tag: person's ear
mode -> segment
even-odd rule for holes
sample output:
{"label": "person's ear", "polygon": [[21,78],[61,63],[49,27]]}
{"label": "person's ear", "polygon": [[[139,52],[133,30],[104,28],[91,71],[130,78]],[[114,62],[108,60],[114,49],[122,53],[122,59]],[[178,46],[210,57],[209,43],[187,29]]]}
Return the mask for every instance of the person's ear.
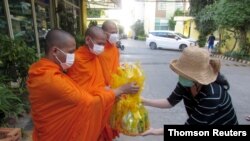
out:
{"label": "person's ear", "polygon": [[111,33],[105,32],[106,38],[107,40],[109,38],[110,34]]}
{"label": "person's ear", "polygon": [[51,49],[52,55],[56,55],[58,51],[59,50],[55,47],[52,47]]}
{"label": "person's ear", "polygon": [[88,44],[89,44],[90,40],[90,38],[91,37],[87,36],[85,38],[85,43]]}

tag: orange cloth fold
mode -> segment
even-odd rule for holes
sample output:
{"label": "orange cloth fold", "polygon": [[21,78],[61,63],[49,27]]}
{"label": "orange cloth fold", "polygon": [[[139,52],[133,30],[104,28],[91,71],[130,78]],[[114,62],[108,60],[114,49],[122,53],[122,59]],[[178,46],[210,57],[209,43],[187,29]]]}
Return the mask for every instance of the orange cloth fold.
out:
{"label": "orange cloth fold", "polygon": [[98,56],[100,63],[102,67],[104,77],[105,81],[105,84],[108,86],[110,86],[111,81],[112,77],[112,74],[116,74],[117,72],[117,70],[120,65],[120,54],[118,49],[115,44],[112,44],[107,41],[105,45],[105,49],[103,53]]}
{"label": "orange cloth fold", "polygon": [[44,58],[43,58],[37,62],[30,67],[29,72],[29,77],[27,81],[27,85],[29,92],[29,98],[31,105],[31,112],[34,125],[33,136],[33,141],[94,141],[98,140],[99,136],[106,125],[109,114],[110,108],[115,98],[114,94],[108,94],[104,95],[99,93],[97,89],[95,95],[91,95],[82,89],[72,80],[68,76],[61,72],[60,67],[56,64]]}
{"label": "orange cloth fold", "polygon": [[[72,67],[67,71],[67,75],[72,78],[75,82],[79,84],[80,87],[88,92],[89,94],[94,95],[98,92],[99,93],[103,95],[107,95],[114,92],[105,88],[106,86],[102,67],[100,63],[100,59],[97,56],[90,52],[89,48],[86,46],[80,46],[75,53],[76,58],[74,63]],[[113,138],[117,136],[117,134],[113,134],[113,131],[107,121],[106,125],[101,135],[98,140],[101,141],[112,141]],[[111,112],[114,101],[113,101],[111,102],[110,103],[110,109],[107,109],[107,119],[103,119],[106,121],[109,120],[110,111]]]}

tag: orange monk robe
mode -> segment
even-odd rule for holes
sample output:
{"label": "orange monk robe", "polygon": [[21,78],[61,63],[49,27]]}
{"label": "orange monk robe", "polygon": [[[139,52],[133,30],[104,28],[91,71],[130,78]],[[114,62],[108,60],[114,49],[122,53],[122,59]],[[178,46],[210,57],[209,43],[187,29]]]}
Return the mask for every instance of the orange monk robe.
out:
{"label": "orange monk robe", "polygon": [[[102,90],[101,94],[106,95],[113,92],[105,89],[105,82],[103,74],[101,65],[97,56],[90,52],[89,48],[86,46],[80,46],[75,53],[75,61],[72,67],[67,71],[67,75],[72,78],[75,82],[79,84],[79,86],[85,90],[90,94],[95,94],[97,89],[101,91],[102,88]],[[99,141],[103,140],[104,141],[111,141],[113,138],[113,132],[110,126],[109,127],[108,123],[99,139]],[[112,110],[112,106],[107,113],[107,115],[109,115],[111,110]],[[114,104],[114,101],[111,103],[110,104]],[[104,119],[107,120],[109,119]]]}
{"label": "orange monk robe", "polygon": [[107,113],[112,105],[111,104],[115,98],[114,94],[104,95],[96,93],[95,95],[91,95],[84,91],[72,80],[68,76],[61,72],[60,67],[56,64],[49,60],[43,58],[39,61],[31,66],[29,72],[29,77],[27,82],[27,86],[29,91],[29,97],[31,105],[31,109],[32,117],[34,124],[33,137],[33,141],[96,141],[101,133],[106,123],[105,119],[107,119]]}
{"label": "orange monk robe", "polygon": [[[103,53],[98,56],[101,66],[102,66],[103,74],[105,81],[106,86],[110,86],[111,85],[112,75],[117,73],[118,68],[120,65],[120,53],[116,45],[117,44],[111,44],[111,43],[107,41],[105,45],[105,49]],[[113,138],[119,137],[119,132],[115,130],[112,130],[113,134]]]}
{"label": "orange monk robe", "polygon": [[105,84],[108,86],[110,86],[111,81],[112,77],[112,73],[113,74],[117,73],[117,70],[120,65],[120,54],[118,48],[117,49],[116,44],[112,44],[107,41],[105,45],[105,49],[103,53],[98,56],[100,62],[102,66],[104,78],[105,78]]}

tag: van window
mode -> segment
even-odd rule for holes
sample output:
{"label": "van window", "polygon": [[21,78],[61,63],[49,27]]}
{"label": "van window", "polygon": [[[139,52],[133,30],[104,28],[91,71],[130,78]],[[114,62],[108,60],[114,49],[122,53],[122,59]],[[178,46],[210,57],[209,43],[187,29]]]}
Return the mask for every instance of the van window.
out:
{"label": "van window", "polygon": [[180,33],[174,33],[176,34],[182,38],[186,39],[189,38]]}
{"label": "van window", "polygon": [[167,33],[165,32],[158,32],[157,36],[160,37],[167,37]]}
{"label": "van window", "polygon": [[149,33],[155,36],[157,36],[157,32],[151,32]]}
{"label": "van window", "polygon": [[174,34],[170,33],[168,33],[167,38],[170,38],[175,39],[176,36]]}

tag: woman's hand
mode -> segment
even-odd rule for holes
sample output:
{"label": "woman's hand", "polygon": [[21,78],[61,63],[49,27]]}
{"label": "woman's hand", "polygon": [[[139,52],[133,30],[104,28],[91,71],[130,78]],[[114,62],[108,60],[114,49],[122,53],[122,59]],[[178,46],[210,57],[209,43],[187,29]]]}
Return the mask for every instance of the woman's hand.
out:
{"label": "woman's hand", "polygon": [[172,108],[172,106],[167,99],[149,99],[142,97],[141,98],[142,103],[146,106],[151,106],[152,107],[165,109],[166,108]]}
{"label": "woman's hand", "polygon": [[150,129],[139,135],[143,136],[154,135],[163,135],[163,128],[156,129],[152,128],[151,128]]}

